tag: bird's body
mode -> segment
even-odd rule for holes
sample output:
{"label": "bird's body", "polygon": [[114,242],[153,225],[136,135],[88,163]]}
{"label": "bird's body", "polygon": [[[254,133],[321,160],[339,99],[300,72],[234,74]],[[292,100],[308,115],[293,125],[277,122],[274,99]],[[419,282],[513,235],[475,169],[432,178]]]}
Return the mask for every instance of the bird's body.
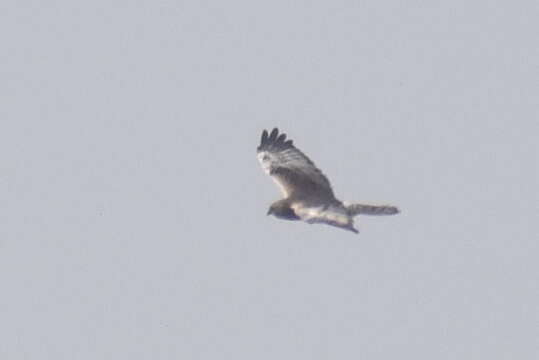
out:
{"label": "bird's body", "polygon": [[257,156],[264,171],[271,176],[283,193],[284,198],[273,203],[268,210],[268,215],[272,214],[280,219],[293,220],[302,220],[308,223],[324,223],[357,233],[353,219],[357,214],[380,215],[390,215],[400,212],[396,207],[384,205],[372,205],[356,204],[346,205],[335,197],[328,179],[314,164],[310,159],[294,146],[292,140],[286,140],[286,134],[280,134],[276,127],[269,135],[265,129],[262,134],[261,142],[257,150]]}

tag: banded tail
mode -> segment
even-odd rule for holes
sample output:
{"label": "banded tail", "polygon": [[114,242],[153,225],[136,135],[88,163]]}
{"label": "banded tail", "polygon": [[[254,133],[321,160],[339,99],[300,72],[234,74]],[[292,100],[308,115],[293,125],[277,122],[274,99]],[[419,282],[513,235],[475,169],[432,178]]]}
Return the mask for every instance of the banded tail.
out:
{"label": "banded tail", "polygon": [[351,216],[361,215],[371,215],[375,216],[392,215],[397,214],[400,212],[398,208],[394,206],[386,205],[379,205],[357,204],[350,204],[345,206]]}

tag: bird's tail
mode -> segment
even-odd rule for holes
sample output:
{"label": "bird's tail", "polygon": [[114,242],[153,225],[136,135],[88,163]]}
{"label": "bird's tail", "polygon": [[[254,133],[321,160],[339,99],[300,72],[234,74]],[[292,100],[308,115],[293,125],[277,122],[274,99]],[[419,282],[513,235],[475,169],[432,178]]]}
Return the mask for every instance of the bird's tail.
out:
{"label": "bird's tail", "polygon": [[355,216],[360,214],[367,215],[374,215],[378,216],[385,215],[392,215],[396,214],[400,212],[398,208],[394,206],[386,205],[379,205],[357,204],[347,204],[345,206],[351,216]]}

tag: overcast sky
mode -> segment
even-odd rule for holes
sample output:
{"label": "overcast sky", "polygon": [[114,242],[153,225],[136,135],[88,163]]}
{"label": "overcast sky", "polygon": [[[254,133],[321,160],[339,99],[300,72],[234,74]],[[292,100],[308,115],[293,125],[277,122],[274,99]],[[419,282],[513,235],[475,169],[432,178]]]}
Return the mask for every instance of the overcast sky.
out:
{"label": "overcast sky", "polygon": [[[538,190],[539,80],[538,1],[227,1],[151,1],[133,2],[7,1],[1,6],[0,131],[0,358],[5,359],[429,359],[539,359],[539,199]],[[281,221],[265,215],[269,204],[281,194],[260,168],[255,152],[262,129],[277,126],[328,175],[340,200],[393,203],[403,210],[397,217],[358,217],[359,235],[327,226]]]}

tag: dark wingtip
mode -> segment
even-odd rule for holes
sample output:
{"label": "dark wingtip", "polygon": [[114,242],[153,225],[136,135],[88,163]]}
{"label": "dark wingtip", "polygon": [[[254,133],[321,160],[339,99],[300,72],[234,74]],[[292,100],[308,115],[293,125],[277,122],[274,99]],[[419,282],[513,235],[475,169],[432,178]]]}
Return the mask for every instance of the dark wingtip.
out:
{"label": "dark wingtip", "polygon": [[270,137],[269,135],[269,139],[272,143],[277,138],[279,131],[277,127],[275,127],[271,132]]}
{"label": "dark wingtip", "polygon": [[265,144],[267,142],[268,138],[268,134],[267,130],[264,129],[262,133],[261,140],[261,145]]}
{"label": "dark wingtip", "polygon": [[263,130],[260,145],[257,149],[259,151],[267,149],[282,150],[287,149],[294,146],[292,140],[287,140],[287,135],[284,133],[279,134],[279,129],[275,126],[269,134],[267,130]]}
{"label": "dark wingtip", "polygon": [[277,145],[282,144],[284,144],[286,138],[286,134],[282,133],[276,140],[275,142]]}

